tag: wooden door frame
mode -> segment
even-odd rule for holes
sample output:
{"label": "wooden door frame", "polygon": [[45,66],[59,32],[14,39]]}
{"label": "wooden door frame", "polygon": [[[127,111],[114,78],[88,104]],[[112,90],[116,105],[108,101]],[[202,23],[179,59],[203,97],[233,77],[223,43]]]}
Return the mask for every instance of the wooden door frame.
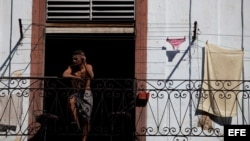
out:
{"label": "wooden door frame", "polygon": [[[44,77],[44,73],[45,39],[45,28],[46,20],[45,22],[46,16],[46,0],[42,1],[43,0],[36,1],[38,0],[33,0],[32,15],[32,29],[31,62],[31,77]],[[136,19],[135,33],[136,37],[135,46],[135,79],[146,79],[147,77],[147,40],[147,18],[148,0],[135,0],[136,4],[136,11],[135,15]],[[136,122],[140,115],[139,123],[137,123],[136,131],[140,132],[141,127],[146,127],[146,108],[142,110],[139,106],[136,109]],[[32,114],[33,110],[40,109],[42,108],[42,101],[43,101],[40,97],[36,97],[35,96],[35,100],[41,104],[37,107],[34,107],[30,110],[29,123],[34,120]],[[145,136],[140,136],[138,141],[145,141]],[[34,98],[32,95],[30,97]],[[145,116],[140,116],[143,114]]]}

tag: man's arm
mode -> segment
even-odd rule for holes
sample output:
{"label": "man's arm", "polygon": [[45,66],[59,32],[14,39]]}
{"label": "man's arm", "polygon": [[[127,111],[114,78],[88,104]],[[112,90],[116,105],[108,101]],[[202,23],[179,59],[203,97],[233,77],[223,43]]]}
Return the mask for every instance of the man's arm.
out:
{"label": "man's arm", "polygon": [[86,71],[90,78],[91,80],[94,76],[94,74],[92,65],[87,63],[86,58],[86,56],[83,56],[83,64],[86,69]]}
{"label": "man's arm", "polygon": [[76,76],[71,74],[72,70],[70,66],[64,71],[63,76],[63,77],[68,78],[80,78]]}
{"label": "man's arm", "polygon": [[94,74],[92,65],[88,64],[86,66],[86,70],[88,74],[91,79],[94,77]]}

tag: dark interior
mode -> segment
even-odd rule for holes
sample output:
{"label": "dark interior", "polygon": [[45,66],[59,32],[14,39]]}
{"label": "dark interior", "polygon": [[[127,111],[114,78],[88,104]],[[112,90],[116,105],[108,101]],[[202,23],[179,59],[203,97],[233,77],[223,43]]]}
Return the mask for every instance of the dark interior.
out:
{"label": "dark interior", "polygon": [[[105,125],[101,127],[110,129],[111,125],[118,130],[120,125],[127,126],[123,129],[129,129],[126,134],[132,135],[132,130],[134,123],[134,108],[129,109],[132,119],[127,119],[123,117],[116,116],[115,120],[110,118],[110,114],[122,110],[120,109],[128,108],[129,103],[133,102],[133,97],[131,97],[131,92],[133,96],[134,85],[129,86],[131,88],[127,93],[123,88],[127,87],[127,85],[119,79],[134,79],[135,49],[135,42],[134,35],[130,34],[47,34],[46,37],[45,60],[45,76],[55,76],[61,78],[63,72],[72,61],[72,52],[79,49],[83,50],[87,58],[87,62],[92,64],[96,79],[104,80],[109,79],[119,80],[119,83],[125,86],[118,85],[113,90],[103,91],[93,90],[93,93],[99,96],[94,97],[94,105],[93,109],[94,115],[93,129],[91,133],[93,136],[89,137],[89,141],[96,140],[108,141],[111,139],[114,141],[130,140],[127,135],[114,136],[110,134],[104,134],[99,132],[95,132],[95,126],[99,129],[99,120],[98,118],[102,112],[102,106],[99,107],[101,99],[105,99],[107,110],[107,116],[102,118],[105,122],[100,124]],[[69,139],[81,140],[79,136],[73,135],[67,135],[68,133],[57,135],[52,131],[55,129],[49,129],[55,127],[62,130],[65,128],[64,123],[69,121],[68,119],[64,119],[65,112],[67,112],[67,99],[52,89],[52,95],[45,97],[45,110],[50,113],[63,117],[61,121],[60,120],[55,124],[49,124],[48,132],[50,131],[47,135],[47,140],[52,140],[56,137],[58,140]],[[112,93],[120,93],[121,95],[120,99],[109,94]],[[128,95],[124,100],[124,95]],[[59,102],[55,99],[59,97]],[[101,94],[105,97],[100,98]],[[119,101],[125,102],[123,104]],[[63,112],[57,112],[61,110]],[[117,84],[118,81],[114,83]]]}
{"label": "dark interior", "polygon": [[56,76],[61,77],[63,72],[66,68],[72,61],[72,52],[75,50],[80,49],[84,51],[87,57],[87,62],[92,64],[95,74],[95,78],[134,78],[135,46],[134,36],[131,34],[70,34],[48,34],[46,37],[45,63],[45,76]]}

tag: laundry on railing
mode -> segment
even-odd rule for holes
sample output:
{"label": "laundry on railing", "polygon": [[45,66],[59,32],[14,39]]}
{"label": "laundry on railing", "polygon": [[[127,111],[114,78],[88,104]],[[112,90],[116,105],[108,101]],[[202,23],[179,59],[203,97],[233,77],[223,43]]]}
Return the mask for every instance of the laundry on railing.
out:
{"label": "laundry on railing", "polygon": [[22,95],[14,94],[5,94],[7,95],[2,95],[2,97],[0,99],[0,132],[5,132],[9,130],[15,131],[19,120],[20,120],[22,112],[22,101],[23,97]]}
{"label": "laundry on railing", "polygon": [[[222,48],[212,44],[207,43],[205,48],[204,71],[203,81],[202,88],[202,92],[199,103],[198,108],[200,110],[205,111],[216,116],[225,117],[231,117],[236,115],[238,97],[240,85],[243,61],[243,50],[230,50]],[[228,82],[224,81],[228,80]]]}

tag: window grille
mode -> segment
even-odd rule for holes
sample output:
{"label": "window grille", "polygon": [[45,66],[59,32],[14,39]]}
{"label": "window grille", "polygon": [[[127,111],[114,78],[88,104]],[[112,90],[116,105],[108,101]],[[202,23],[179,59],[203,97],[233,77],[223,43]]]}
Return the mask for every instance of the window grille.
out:
{"label": "window grille", "polygon": [[59,21],[67,22],[82,21],[134,21],[135,15],[135,0],[47,0],[47,22],[51,22],[50,21],[54,22]]}

